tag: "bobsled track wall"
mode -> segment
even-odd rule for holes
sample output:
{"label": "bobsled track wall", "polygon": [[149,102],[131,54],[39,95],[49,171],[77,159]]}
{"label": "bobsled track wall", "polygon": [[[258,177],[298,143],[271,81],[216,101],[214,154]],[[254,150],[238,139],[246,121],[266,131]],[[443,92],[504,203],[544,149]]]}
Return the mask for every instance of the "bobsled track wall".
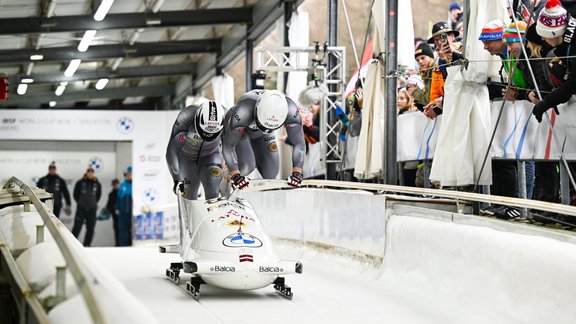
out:
{"label": "bobsled track wall", "polygon": [[[29,308],[39,308],[58,292],[58,281],[54,279],[57,266],[66,265],[66,277],[62,289],[63,300],[54,300],[55,306],[31,323],[128,323],[181,322],[192,319],[204,323],[269,323],[271,316],[278,316],[277,323],[351,323],[556,323],[576,323],[576,237],[571,233],[457,213],[462,206],[453,201],[381,194],[370,191],[343,189],[347,183],[323,181],[322,185],[341,189],[302,188],[295,190],[266,190],[265,186],[275,181],[265,181],[258,191],[240,192],[252,204],[269,235],[276,237],[280,253],[304,256],[304,273],[287,279],[296,291],[294,300],[275,299],[268,294],[271,289],[230,295],[230,291],[206,290],[207,294],[198,303],[190,299],[182,285],[177,286],[164,278],[165,266],[180,259],[177,255],[159,254],[155,248],[84,248],[49,210],[51,199],[43,190],[29,188],[16,179],[17,186],[8,185],[0,194],[0,277],[8,271],[25,299],[36,298]],[[539,207],[574,216],[576,208],[538,203]],[[451,197],[467,195],[472,200],[473,194],[436,190],[437,196]],[[47,227],[42,243],[36,243],[37,224]],[[386,192],[418,190],[428,194],[434,191],[388,186]],[[33,205],[14,205],[5,201],[28,201],[25,196],[32,198]],[[509,203],[527,206],[535,202],[512,199]],[[504,197],[480,196],[487,201],[505,201]],[[5,308],[0,308],[0,323],[6,318]],[[304,185],[320,185],[313,181],[304,181]],[[239,312],[245,320],[238,321]]]}
{"label": "bobsled track wall", "polygon": [[576,323],[576,308],[573,303],[576,298],[576,236],[533,226],[450,212],[428,209],[387,201],[386,196],[359,191],[301,189],[242,193],[252,204],[270,235],[295,241],[312,242],[316,245],[336,247],[337,251],[352,251],[368,257],[377,266],[378,282],[394,282],[397,287],[414,287],[414,300],[421,299],[420,292],[433,291],[432,299],[441,298],[451,299],[465,308],[494,315],[503,323]]}

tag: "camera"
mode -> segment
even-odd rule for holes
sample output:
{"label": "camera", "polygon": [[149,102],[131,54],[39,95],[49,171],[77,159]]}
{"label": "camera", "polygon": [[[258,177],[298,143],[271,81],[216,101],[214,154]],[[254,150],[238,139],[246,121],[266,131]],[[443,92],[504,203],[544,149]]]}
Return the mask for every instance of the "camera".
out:
{"label": "camera", "polygon": [[446,33],[442,33],[440,36],[443,45],[447,45],[449,44],[448,39],[448,37]]}

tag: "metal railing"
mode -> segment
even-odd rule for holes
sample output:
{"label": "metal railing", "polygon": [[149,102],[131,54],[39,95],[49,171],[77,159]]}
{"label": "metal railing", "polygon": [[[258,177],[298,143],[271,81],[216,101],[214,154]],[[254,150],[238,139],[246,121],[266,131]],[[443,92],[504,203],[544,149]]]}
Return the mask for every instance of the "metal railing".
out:
{"label": "metal railing", "polygon": [[[465,201],[471,202],[488,203],[532,209],[576,217],[576,207],[568,205],[532,200],[483,194],[458,191],[401,186],[393,185],[350,182],[323,180],[304,180],[301,187],[320,188],[351,189],[371,191],[378,194],[400,193],[420,196],[446,198],[464,202]],[[255,180],[251,180],[253,190],[291,189],[284,180],[267,180],[261,181]]]}
{"label": "metal railing", "polygon": [[[12,294],[16,302],[15,303],[20,315],[20,319],[19,323],[25,323],[33,321],[27,321],[28,316],[34,316],[34,322],[43,323],[49,323],[48,316],[41,303],[32,289],[28,284],[22,274],[19,270],[13,257],[9,249],[6,240],[0,231],[0,275],[7,277],[8,285],[12,287]],[[6,320],[16,320],[12,318],[6,318],[6,314],[1,316]]]}
{"label": "metal railing", "polygon": [[[94,293],[94,289],[99,285],[99,281],[91,271],[89,266],[83,264],[82,259],[83,252],[81,247],[76,244],[76,239],[56,216],[46,208],[33,190],[19,179],[12,177],[6,183],[3,188],[21,196],[15,198],[15,201],[31,201],[47,227],[59,249],[85,301],[86,306],[94,323],[104,323],[108,322],[100,304]],[[27,283],[19,275],[15,275],[18,281],[18,285],[22,290],[26,299],[30,290]],[[35,301],[31,301],[31,307],[36,310],[37,306]],[[0,236],[0,243],[4,239]],[[16,271],[13,273],[20,273]]]}

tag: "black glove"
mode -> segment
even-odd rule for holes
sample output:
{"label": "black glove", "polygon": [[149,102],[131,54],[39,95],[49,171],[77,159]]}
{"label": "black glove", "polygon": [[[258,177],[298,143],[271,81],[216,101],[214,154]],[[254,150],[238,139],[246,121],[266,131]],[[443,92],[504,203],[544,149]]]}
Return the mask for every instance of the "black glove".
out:
{"label": "black glove", "polygon": [[293,172],[291,176],[287,179],[288,185],[292,186],[293,187],[298,187],[301,185],[302,179],[302,174],[299,172]]}
{"label": "black glove", "polygon": [[248,187],[249,183],[247,178],[239,174],[236,174],[232,176],[231,180],[233,181],[233,185],[235,188],[242,189]]}
{"label": "black glove", "polygon": [[173,190],[174,194],[179,195],[180,195],[181,192],[184,192],[184,186],[183,182],[176,180],[174,181]]}
{"label": "black glove", "polygon": [[552,75],[553,75],[559,80],[564,80],[565,74],[566,76],[567,66],[560,60],[558,60],[553,62],[549,63],[549,69]]}
{"label": "black glove", "polygon": [[557,107],[555,105],[555,107],[545,108],[544,105],[543,101],[540,102],[534,106],[533,110],[533,114],[539,123],[541,123],[543,114],[549,109],[551,108],[555,108],[554,109],[557,115],[559,115],[559,111]]}

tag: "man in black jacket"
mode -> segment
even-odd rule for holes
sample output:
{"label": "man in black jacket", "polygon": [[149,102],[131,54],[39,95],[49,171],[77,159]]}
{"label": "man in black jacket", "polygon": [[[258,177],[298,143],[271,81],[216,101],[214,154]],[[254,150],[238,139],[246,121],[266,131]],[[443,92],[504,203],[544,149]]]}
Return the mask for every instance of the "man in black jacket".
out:
{"label": "man in black jacket", "polygon": [[112,189],[108,195],[108,199],[106,204],[106,208],[110,214],[112,218],[113,222],[113,226],[115,242],[115,246],[118,246],[118,232],[119,234],[118,225],[118,215],[116,207],[116,203],[118,194],[118,190],[120,183],[118,179],[113,179],[111,183]]}
{"label": "man in black jacket", "polygon": [[554,79],[559,86],[534,106],[533,113],[538,122],[542,122],[542,116],[548,109],[553,108],[560,104],[565,103],[576,93],[576,61],[574,58],[576,55],[576,39],[575,35],[576,23],[576,18],[567,13],[558,0],[549,0],[539,16],[536,28],[538,35],[551,46],[554,47],[554,52],[557,59],[551,62],[551,71]]}
{"label": "man in black jacket", "polygon": [[47,175],[39,179],[37,186],[38,188],[42,188],[53,195],[53,212],[55,216],[59,218],[59,215],[62,208],[62,198],[64,198],[66,205],[64,210],[67,215],[70,215],[71,211],[70,207],[71,201],[70,196],[65,180],[58,175],[56,166],[54,160],[49,166]]}
{"label": "man in black jacket", "polygon": [[96,221],[97,205],[101,195],[101,185],[94,174],[94,169],[90,166],[82,178],[76,183],[73,194],[74,198],[77,203],[77,209],[74,221],[72,232],[75,237],[78,237],[84,222],[86,222],[86,232],[83,245],[89,247],[91,244],[93,238]]}

